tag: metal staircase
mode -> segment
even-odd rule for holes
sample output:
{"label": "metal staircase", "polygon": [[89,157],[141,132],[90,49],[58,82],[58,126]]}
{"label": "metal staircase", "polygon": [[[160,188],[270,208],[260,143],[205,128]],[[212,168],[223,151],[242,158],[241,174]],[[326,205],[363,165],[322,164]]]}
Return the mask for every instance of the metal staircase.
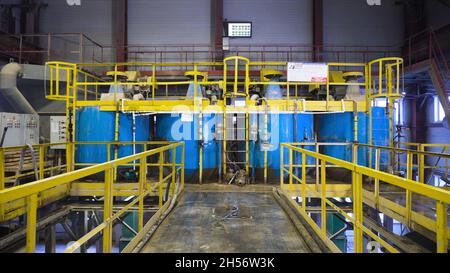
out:
{"label": "metal staircase", "polygon": [[406,43],[408,50],[404,55],[408,65],[405,69],[406,74],[420,74],[430,81],[429,88],[436,92],[443,107],[445,113],[447,125],[450,125],[450,103],[449,99],[450,91],[450,68],[449,70],[450,55],[449,48],[441,49],[442,37],[446,43],[447,35],[450,31],[450,26],[446,26],[442,30],[438,31],[443,35],[438,36],[434,30],[428,29],[409,38]]}
{"label": "metal staircase", "polygon": [[449,99],[450,87],[448,84],[450,72],[447,58],[443,51],[437,38],[435,33],[431,30],[430,41],[430,52],[431,56],[430,61],[430,76],[437,93],[439,97],[440,102],[443,107],[445,113],[447,125],[450,127],[450,103]]}

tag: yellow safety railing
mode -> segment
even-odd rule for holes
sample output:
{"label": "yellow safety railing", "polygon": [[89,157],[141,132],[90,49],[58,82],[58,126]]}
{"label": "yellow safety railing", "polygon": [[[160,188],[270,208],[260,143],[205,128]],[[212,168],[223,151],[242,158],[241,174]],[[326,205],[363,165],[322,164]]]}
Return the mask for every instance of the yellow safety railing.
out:
{"label": "yellow safety railing", "polygon": [[[93,100],[87,96],[88,87],[95,87],[90,91],[97,94],[94,101],[99,99],[98,94],[98,88],[115,85],[142,87],[147,86],[151,95],[150,99],[155,99],[158,86],[163,86],[167,89],[163,97],[178,97],[169,95],[168,86],[187,85],[192,83],[196,86],[215,85],[223,89],[224,94],[234,94],[234,96],[241,96],[248,97],[250,86],[275,84],[285,87],[288,91],[283,101],[289,101],[293,99],[306,99],[298,94],[299,86],[309,86],[314,85],[326,87],[327,95],[325,102],[334,103],[330,93],[330,88],[334,86],[360,86],[370,90],[374,86],[376,77],[372,75],[371,67],[380,64],[384,70],[377,77],[381,76],[378,80],[379,89],[376,95],[367,92],[367,96],[401,96],[399,84],[403,61],[401,58],[381,58],[368,63],[353,63],[333,62],[327,64],[330,72],[337,69],[350,70],[356,70],[364,75],[363,80],[359,82],[331,81],[330,75],[326,83],[304,82],[279,82],[252,80],[252,69],[256,69],[272,67],[285,69],[288,63],[272,61],[262,62],[253,62],[247,58],[240,56],[226,57],[222,62],[170,62],[162,63],[140,62],[90,64],[74,64],[62,62],[47,62],[50,72],[50,92],[49,99],[64,99],[68,98],[61,94],[59,81],[69,81],[71,87],[79,91],[85,91],[84,99],[79,96],[78,100]],[[176,81],[157,81],[156,78],[159,73],[163,77],[166,69],[174,69],[181,72],[189,69],[194,71],[196,76],[197,72],[222,69],[224,78],[213,81],[207,80],[200,81],[195,75],[192,80]],[[149,80],[119,80],[117,73],[126,70],[139,70]],[[114,72],[110,81],[85,71],[94,71],[98,74],[103,74],[110,70]],[[234,73],[227,73],[230,66],[234,67]],[[295,96],[290,92],[293,87],[295,88]],[[244,71],[244,76],[239,75],[239,71]],[[232,84],[231,92],[226,88]],[[114,91],[114,102],[118,95]]]}
{"label": "yellow safety railing", "polygon": [[[286,148],[289,154],[289,162],[287,168],[282,160],[280,175],[280,184],[284,189],[285,181],[285,176],[287,173],[288,181],[287,194],[292,197],[298,196],[298,192],[294,190],[293,184],[300,184],[301,188],[301,197],[302,203],[300,205],[291,200],[297,207],[299,211],[323,240],[330,242],[326,228],[326,219],[327,207],[333,208],[336,212],[342,215],[353,224],[354,228],[355,252],[364,252],[363,239],[364,234],[370,238],[376,241],[389,252],[399,252],[399,250],[381,238],[368,228],[364,226],[363,209],[363,203],[367,203],[365,198],[369,195],[376,198],[375,193],[368,192],[366,188],[366,183],[372,183],[363,177],[372,178],[402,189],[411,194],[418,194],[436,201],[436,220],[412,211],[412,208],[406,208],[402,206],[402,210],[409,209],[406,213],[411,215],[413,219],[422,218],[427,218],[428,226],[426,226],[436,233],[437,252],[447,252],[449,235],[450,233],[447,222],[447,206],[450,202],[450,192],[443,189],[422,184],[407,178],[401,178],[397,176],[362,166],[357,165],[355,160],[353,163],[283,143],[280,150],[281,157],[282,159]],[[335,165],[348,170],[352,172],[352,187],[353,215],[349,215],[331,201],[327,196],[327,179],[326,170],[328,167],[327,163]],[[294,156],[295,153],[300,154],[302,163],[306,162],[307,157],[311,157],[320,161],[320,172],[316,173],[320,180],[320,188],[318,189],[313,185],[306,184],[306,164],[301,164],[301,178],[294,174],[295,167]],[[307,192],[311,193],[316,198],[321,199],[321,217],[320,226],[308,215],[306,203]]]}
{"label": "yellow safety railing", "polygon": [[[448,152],[450,148],[450,144],[431,144],[409,143],[400,143],[395,147],[372,145],[362,143],[346,142],[300,142],[296,143],[286,143],[301,148],[305,147],[310,151],[320,152],[320,147],[329,146],[339,146],[346,147],[350,150],[351,156],[348,160],[352,162],[357,157],[356,153],[363,151],[366,155],[367,160],[366,165],[377,170],[390,171],[390,172],[405,171],[405,177],[425,184],[425,170],[443,170],[443,177],[447,177],[450,169],[449,160],[450,162],[450,155]],[[427,158],[442,158],[442,164],[438,165],[433,165],[427,164]],[[315,167],[317,172],[320,167],[317,158],[314,164],[306,164],[306,167]],[[395,157],[396,166],[390,164],[390,156]],[[382,163],[382,152],[386,153],[386,160]],[[415,149],[400,148],[400,146],[415,147]],[[425,150],[428,148],[433,148],[438,151]],[[369,159],[369,154],[373,154],[373,160]],[[339,166],[329,165],[330,168],[336,168]],[[298,164],[294,164],[293,167],[302,167]],[[417,179],[412,175],[417,172]]]}
{"label": "yellow safety railing", "polygon": [[[388,153],[390,157],[394,157],[395,164],[398,165],[397,170],[406,169],[406,175],[409,179],[416,180],[419,182],[427,184],[425,180],[425,170],[435,170],[442,169],[445,177],[447,178],[450,167],[449,163],[450,155],[448,151],[450,144],[430,144],[408,143],[398,143],[396,147],[391,147],[361,144],[356,144],[360,148],[365,148],[374,151],[375,161],[371,166],[378,170],[380,169],[380,165],[381,151]],[[443,159],[441,165],[434,164],[436,165],[427,164],[428,159],[432,158]],[[437,148],[438,151],[425,150],[428,148]],[[413,170],[417,171],[417,180],[413,175]],[[391,163],[387,162],[385,164],[389,165]],[[403,146],[409,148],[400,148]],[[412,147],[415,149],[408,149]]]}
{"label": "yellow safety railing", "polygon": [[[35,155],[35,162],[36,166],[30,166],[23,172],[16,172],[19,164],[20,153],[24,151],[31,152],[29,146],[0,147],[0,190],[19,185],[15,183],[6,184],[7,181],[16,181],[20,179],[26,179],[27,183],[43,179],[54,175],[89,166],[97,165],[99,163],[79,162],[75,161],[75,150],[79,147],[86,145],[104,146],[108,156],[102,159],[104,163],[113,159],[118,159],[116,151],[122,146],[136,146],[136,150],[146,151],[160,146],[172,144],[177,142],[163,141],[156,141],[116,142],[97,142],[47,143],[32,145]],[[24,203],[17,201],[4,206],[0,205],[0,221],[4,221],[9,220],[26,213],[26,207]],[[71,194],[70,189],[63,185],[44,192],[38,197],[39,206],[43,206],[49,203],[62,198]],[[135,168],[140,166],[138,162],[130,162],[132,163],[120,165],[124,167],[131,167]],[[85,188],[83,183],[76,187],[84,193],[90,192],[90,188]],[[147,162],[146,166],[151,169],[159,167],[159,163]],[[8,154],[11,154],[12,163],[5,162]],[[163,167],[169,167],[172,163],[164,163]],[[8,164],[17,164],[13,167],[9,166]],[[180,162],[175,167],[181,167]],[[117,171],[114,176],[117,177]]]}
{"label": "yellow safety railing", "polygon": [[[77,74],[76,71],[77,71],[76,64],[72,63],[64,62],[47,62],[45,71],[46,73],[46,80],[48,77],[49,85],[48,93],[45,89],[46,98],[52,100],[62,100],[73,99],[75,96],[73,90],[73,81],[77,79],[73,76]],[[47,88],[47,85],[44,86]]]}
{"label": "yellow safety railing", "polygon": [[[99,163],[83,163],[75,162],[74,152],[76,148],[82,145],[104,145],[107,151],[116,150],[121,146],[136,146],[147,149],[149,146],[170,144],[175,142],[167,141],[122,141],[100,142],[87,141],[85,142],[69,142],[47,143],[36,144],[28,146],[28,145],[4,147],[0,147],[0,190],[6,188],[5,182],[7,181],[34,176],[38,177],[39,180],[43,179],[49,175],[59,172],[68,172],[66,160],[73,170],[74,167],[89,166],[94,165]],[[36,166],[27,166],[25,172],[18,172],[21,154],[24,153],[27,158],[24,164],[36,164]],[[107,161],[118,158],[111,155],[103,160]],[[136,162],[126,166],[139,166]],[[53,164],[50,160],[55,161],[60,161],[57,165]],[[153,163],[148,163],[147,166],[157,166]],[[34,152],[35,162],[31,159]],[[14,173],[14,175],[6,175],[10,173]],[[12,162],[7,162],[9,158]],[[34,167],[36,167],[37,172],[35,172]]]}
{"label": "yellow safety railing", "polygon": [[[56,150],[52,150],[51,148],[60,147],[66,148],[67,143],[47,143],[43,144],[37,144],[28,146],[26,145],[22,146],[0,147],[0,191],[6,187],[5,182],[35,175],[39,179],[45,178],[45,174],[55,172],[62,172],[66,170],[66,165],[61,153],[57,153]],[[61,157],[61,164],[54,166],[49,161],[49,157],[53,157],[53,160]],[[22,169],[24,170],[19,170],[22,153],[27,159],[22,158],[22,165],[28,165]],[[6,175],[10,173],[14,173],[14,175]],[[38,172],[34,172],[36,168]]]}
{"label": "yellow safety railing", "polygon": [[[36,245],[36,228],[38,203],[38,199],[41,194],[56,187],[66,185],[70,187],[72,183],[80,179],[96,174],[101,173],[105,173],[104,188],[104,219],[101,224],[82,237],[68,248],[65,252],[73,252],[81,245],[97,234],[103,231],[103,252],[111,252],[112,248],[112,223],[121,215],[137,204],[139,220],[138,227],[140,231],[143,228],[144,198],[152,192],[155,188],[148,188],[146,183],[147,179],[147,158],[154,155],[158,155],[158,180],[155,185],[159,197],[158,204],[160,208],[163,204],[163,192],[164,184],[170,183],[172,184],[170,195],[174,194],[177,175],[179,172],[179,182],[178,186],[181,190],[184,185],[184,143],[177,142],[129,156],[84,168],[26,184],[6,189],[0,191],[0,206],[4,206],[9,203],[21,200],[26,204],[27,223],[26,230],[26,252],[34,252]],[[113,189],[114,185],[114,172],[117,167],[132,162],[139,161],[139,188],[138,195],[128,204],[114,215],[112,210],[114,194]],[[180,147],[182,156],[180,165],[176,163],[176,149]],[[171,152],[172,156],[169,165],[165,164],[164,152]],[[164,177],[164,167],[170,168],[170,173]]]}
{"label": "yellow safety railing", "polygon": [[78,67],[76,63],[53,61],[46,63],[46,71],[45,78],[50,83],[44,87],[47,89],[45,90],[46,98],[52,100],[58,100],[81,99],[88,100],[89,96],[95,100],[98,99],[99,92],[98,85],[94,85],[92,90],[87,87],[90,85],[77,86],[78,81],[95,83],[98,82],[104,82],[103,79]]}
{"label": "yellow safety railing", "polygon": [[[420,143],[404,142],[397,143],[397,147],[405,147],[409,149],[413,149],[422,153],[417,160],[419,165],[424,165],[424,168],[419,170],[419,181],[426,183],[425,182],[425,170],[428,169],[434,170],[439,169],[443,170],[443,177],[448,178],[450,167],[449,163],[450,159],[449,155],[450,153],[450,144],[442,144]],[[427,159],[427,152],[431,152],[435,155],[430,155],[430,157],[438,158],[433,165],[426,165]],[[443,162],[439,162],[438,160],[442,159],[443,157]]]}
{"label": "yellow safety railing", "polygon": [[403,59],[398,57],[390,57],[386,58],[382,58],[374,60],[368,63],[368,80],[367,78],[368,86],[368,94],[369,98],[386,97],[401,97],[403,84],[401,79],[403,79]]}

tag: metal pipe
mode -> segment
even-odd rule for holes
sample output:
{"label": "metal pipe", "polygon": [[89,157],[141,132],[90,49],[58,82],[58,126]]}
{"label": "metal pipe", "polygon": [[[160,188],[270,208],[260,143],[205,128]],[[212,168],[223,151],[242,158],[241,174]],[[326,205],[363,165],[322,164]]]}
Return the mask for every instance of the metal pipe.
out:
{"label": "metal pipe", "polygon": [[9,108],[5,105],[0,105],[0,111],[9,112],[23,113],[30,114],[38,114],[35,110],[22,94],[17,87],[17,77],[21,77],[23,73],[23,68],[20,64],[12,62],[6,65],[0,70],[0,97],[2,97],[9,103]]}

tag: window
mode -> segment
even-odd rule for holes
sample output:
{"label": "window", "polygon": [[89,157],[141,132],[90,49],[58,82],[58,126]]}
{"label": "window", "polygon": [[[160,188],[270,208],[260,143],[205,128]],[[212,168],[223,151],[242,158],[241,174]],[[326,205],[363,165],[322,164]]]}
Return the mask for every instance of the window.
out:
{"label": "window", "polygon": [[[444,110],[441,104],[438,96],[435,96],[434,99],[434,105],[433,109],[434,115],[434,122],[440,122],[444,119],[445,115],[445,114]],[[450,97],[449,98],[450,100]]]}
{"label": "window", "polygon": [[401,99],[394,103],[395,114],[394,119],[395,124],[399,125],[403,125],[404,123],[404,113],[403,109],[404,107],[404,103],[403,99]]}
{"label": "window", "polygon": [[375,107],[386,107],[387,105],[387,100],[384,98],[376,98],[374,104]]}

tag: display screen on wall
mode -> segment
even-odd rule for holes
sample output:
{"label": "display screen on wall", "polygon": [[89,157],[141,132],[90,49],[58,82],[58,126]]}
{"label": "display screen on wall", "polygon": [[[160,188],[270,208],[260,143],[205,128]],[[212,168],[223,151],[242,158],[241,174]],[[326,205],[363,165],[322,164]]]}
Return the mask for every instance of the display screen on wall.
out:
{"label": "display screen on wall", "polygon": [[228,22],[228,37],[241,38],[250,38],[252,35],[252,23],[250,22]]}
{"label": "display screen on wall", "polygon": [[328,76],[328,65],[325,63],[299,63],[289,62],[287,66],[287,78],[289,82],[303,82],[322,83],[326,83]]}

